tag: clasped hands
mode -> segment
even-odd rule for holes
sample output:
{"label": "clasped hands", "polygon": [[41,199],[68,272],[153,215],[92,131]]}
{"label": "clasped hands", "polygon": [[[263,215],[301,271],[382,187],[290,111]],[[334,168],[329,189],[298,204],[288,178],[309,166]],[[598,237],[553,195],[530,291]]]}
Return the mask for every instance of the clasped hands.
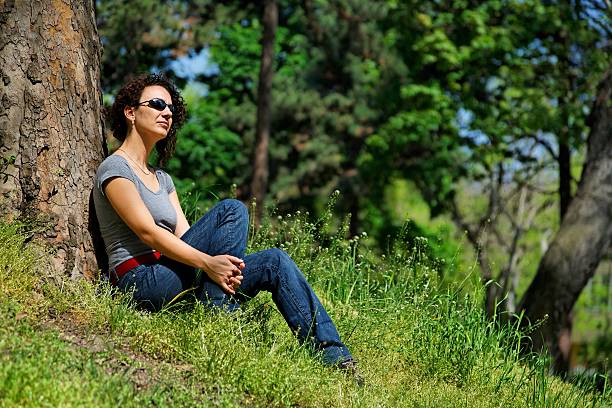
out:
{"label": "clasped hands", "polygon": [[245,263],[242,259],[229,255],[217,255],[209,258],[206,263],[205,271],[212,280],[216,283],[226,292],[233,295],[238,287],[239,287],[243,279],[242,271],[245,267]]}

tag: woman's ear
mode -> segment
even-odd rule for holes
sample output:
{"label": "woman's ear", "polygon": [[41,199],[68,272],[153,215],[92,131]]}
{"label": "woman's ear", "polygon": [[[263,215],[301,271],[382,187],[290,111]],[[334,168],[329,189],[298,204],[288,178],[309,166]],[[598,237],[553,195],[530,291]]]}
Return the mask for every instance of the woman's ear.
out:
{"label": "woman's ear", "polygon": [[135,107],[130,106],[126,106],[125,108],[124,106],[124,115],[128,121],[133,123],[135,119]]}

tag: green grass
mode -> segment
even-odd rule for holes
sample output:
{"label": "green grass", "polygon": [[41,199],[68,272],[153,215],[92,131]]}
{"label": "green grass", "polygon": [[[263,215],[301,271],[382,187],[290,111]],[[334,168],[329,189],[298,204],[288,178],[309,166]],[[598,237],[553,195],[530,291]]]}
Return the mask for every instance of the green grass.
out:
{"label": "green grass", "polygon": [[345,240],[346,226],[329,236],[329,213],[313,225],[302,213],[290,217],[269,219],[250,239],[250,251],[275,246],[284,248],[292,255],[312,283],[350,349],[358,359],[367,386],[360,388],[342,372],[323,366],[311,351],[297,343],[267,294],[260,295],[235,314],[213,312],[193,302],[178,303],[155,315],[138,310],[124,297],[106,285],[59,279],[48,274],[43,249],[27,243],[27,228],[13,224],[0,224],[0,406],[67,406],[258,406],[351,407],[355,406],[440,407],[604,407],[612,405],[610,387],[598,393],[587,383],[571,385],[547,374],[547,361],[537,357],[521,357],[518,350],[519,331],[484,319],[478,295],[440,288],[437,275],[421,249],[396,247],[381,258],[361,247],[359,238]]}

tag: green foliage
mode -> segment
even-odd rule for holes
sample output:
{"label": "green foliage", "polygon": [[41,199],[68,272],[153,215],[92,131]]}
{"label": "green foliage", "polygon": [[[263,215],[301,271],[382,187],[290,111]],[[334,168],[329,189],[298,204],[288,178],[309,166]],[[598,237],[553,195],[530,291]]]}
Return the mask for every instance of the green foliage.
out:
{"label": "green foliage", "polygon": [[181,35],[184,30],[184,23],[176,13],[167,12],[178,7],[179,1],[163,1],[164,6],[160,8],[160,2],[151,0],[124,1],[106,0],[97,0],[96,5],[96,20],[103,48],[101,73],[102,87],[107,92],[114,92],[128,77],[141,72],[147,72],[153,67],[162,68],[170,55],[168,50],[178,47]]}
{"label": "green foliage", "polygon": [[595,275],[589,282],[579,298],[575,310],[574,329],[577,333],[575,344],[577,359],[588,363],[579,368],[588,375],[592,375],[594,371],[611,374],[612,368],[610,358],[612,354],[612,287],[610,283],[612,279],[612,267],[609,260],[604,260],[600,265]]}
{"label": "green foliage", "polygon": [[190,117],[177,136],[181,142],[177,144],[176,153],[168,165],[168,171],[172,174],[180,191],[186,192],[194,190],[204,194],[212,189],[214,193],[220,191],[227,191],[240,167],[245,163],[244,156],[239,154],[242,144],[240,136],[224,125],[218,111],[219,103],[211,97],[200,98],[187,89],[185,93],[185,98],[190,110]]}
{"label": "green foliage", "polygon": [[[607,60],[592,16],[590,1],[577,4],[532,0],[524,2],[491,0],[484,2],[357,2],[342,4],[325,1],[312,3],[281,2],[276,45],[270,173],[271,197],[283,212],[298,207],[318,213],[326,196],[336,188],[342,189],[341,212],[352,212],[351,231],[370,230],[371,222],[360,211],[371,206],[380,207],[381,191],[397,176],[415,182],[435,214],[445,210],[454,197],[458,179],[484,179],[497,163],[520,170],[536,166],[541,151],[525,153],[526,144],[539,144],[547,133],[578,148],[584,143],[586,111],[584,107]],[[225,195],[234,182],[242,199],[247,197],[255,121],[257,76],[260,54],[261,8],[248,1],[219,5],[204,0],[193,2],[168,1],[158,9],[150,2],[129,3],[107,0],[98,2],[98,23],[105,50],[105,89],[112,90],[129,72],[170,67],[171,59],[207,48],[219,71],[196,78],[208,86],[208,96],[190,98],[192,121],[180,136],[178,156],[171,167],[186,190],[206,192],[214,186],[216,195]],[[469,120],[457,120],[460,111],[469,113]]]}

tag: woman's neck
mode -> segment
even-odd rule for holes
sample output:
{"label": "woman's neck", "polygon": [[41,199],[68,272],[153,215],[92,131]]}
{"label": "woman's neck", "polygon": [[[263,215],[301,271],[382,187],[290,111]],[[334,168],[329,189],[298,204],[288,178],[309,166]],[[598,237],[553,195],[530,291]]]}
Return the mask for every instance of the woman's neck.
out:
{"label": "woman's neck", "polygon": [[144,166],[147,162],[148,157],[152,150],[154,145],[155,144],[151,143],[147,146],[147,145],[140,136],[130,133],[126,138],[120,147],[120,149],[127,152],[133,160]]}

